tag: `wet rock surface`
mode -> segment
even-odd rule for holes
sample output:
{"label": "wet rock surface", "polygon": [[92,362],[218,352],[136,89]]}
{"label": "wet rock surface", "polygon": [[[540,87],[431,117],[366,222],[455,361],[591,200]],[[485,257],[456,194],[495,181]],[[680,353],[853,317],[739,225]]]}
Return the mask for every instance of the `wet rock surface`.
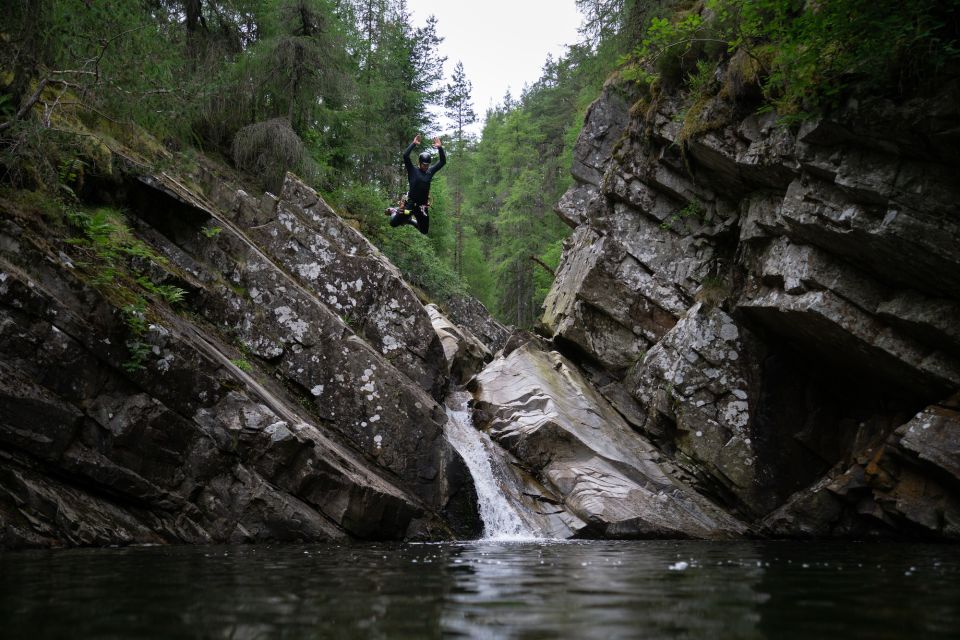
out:
{"label": "wet rock surface", "polygon": [[578,535],[620,538],[665,537],[702,538],[725,538],[745,533],[746,527],[678,480],[679,471],[662,459],[658,450],[629,426],[576,369],[573,364],[556,352],[544,352],[532,340],[494,361],[476,378],[475,422],[516,459],[529,474],[561,499],[560,507],[587,524]]}
{"label": "wet rock surface", "polygon": [[435,304],[427,304],[426,308],[434,328],[442,343],[445,357],[453,380],[458,383],[463,383],[483,369],[486,363],[493,359],[493,355],[488,348],[467,329],[456,325],[447,318]]}

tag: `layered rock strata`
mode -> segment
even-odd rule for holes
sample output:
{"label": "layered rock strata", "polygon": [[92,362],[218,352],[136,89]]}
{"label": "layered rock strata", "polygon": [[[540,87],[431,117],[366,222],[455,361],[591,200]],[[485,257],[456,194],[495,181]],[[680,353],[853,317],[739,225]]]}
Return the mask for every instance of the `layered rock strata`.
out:
{"label": "layered rock strata", "polygon": [[[901,105],[882,100],[852,102],[837,114],[790,129],[777,124],[774,114],[756,115],[750,92],[724,92],[696,106],[707,125],[691,132],[688,97],[664,94],[642,98],[628,84],[613,80],[587,114],[573,162],[574,185],[557,205],[560,217],[574,228],[544,307],[543,330],[558,347],[589,369],[616,407],[694,479],[697,487],[747,520],[757,522],[789,500],[793,510],[766,530],[781,535],[871,530],[892,535],[915,528],[912,519],[889,499],[857,516],[871,523],[829,528],[806,495],[831,482],[828,469],[847,470],[869,450],[902,451],[908,417],[943,400],[960,387],[960,354],[955,319],[960,311],[960,186],[955,179],[960,161],[949,141],[959,118],[956,82],[928,101]],[[944,476],[943,495],[958,495],[942,456],[930,456],[912,472],[922,477]],[[925,520],[925,535],[957,537],[946,515],[936,524]],[[944,512],[941,500],[918,492],[913,509]],[[916,463],[917,454],[892,456]]]}
{"label": "layered rock strata", "polygon": [[746,527],[684,484],[676,470],[646,439],[634,432],[567,359],[555,352],[542,351],[533,340],[498,358],[475,378],[475,419],[479,428],[483,428],[550,492],[559,497],[559,501],[540,498],[543,503],[555,503],[552,511],[569,513],[568,519],[586,524],[581,530],[571,529],[569,534],[590,537],[631,538],[670,537],[695,538],[727,538],[744,534]]}
{"label": "layered rock strata", "polygon": [[[271,220],[259,230],[236,226],[236,210],[222,210],[168,175],[129,173],[123,191],[130,223],[151,248],[169,261],[163,272],[150,275],[188,290],[177,311],[156,300],[141,316],[148,326],[144,335],[132,336],[129,315],[116,302],[125,295],[122,287],[92,283],[37,215],[4,201],[0,261],[0,546],[166,542],[234,542],[360,538],[446,537],[476,531],[475,498],[466,468],[442,435],[446,412],[435,402],[448,383],[441,344],[428,315],[386,259],[332,214],[315,194],[290,176]],[[135,336],[146,348],[141,362],[132,363],[128,345]]]}

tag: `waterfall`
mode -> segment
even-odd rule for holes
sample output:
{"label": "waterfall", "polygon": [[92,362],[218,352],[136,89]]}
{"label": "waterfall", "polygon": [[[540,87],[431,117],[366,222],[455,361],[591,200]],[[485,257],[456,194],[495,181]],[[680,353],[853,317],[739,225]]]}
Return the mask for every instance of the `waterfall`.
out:
{"label": "waterfall", "polygon": [[514,540],[534,539],[540,537],[521,515],[522,509],[512,503],[503,489],[502,474],[495,473],[494,467],[491,463],[496,446],[487,435],[474,428],[470,412],[465,404],[471,395],[464,392],[456,392],[448,399],[446,408],[448,419],[445,429],[447,439],[464,460],[473,478],[477,494],[480,514],[483,524],[483,539]]}

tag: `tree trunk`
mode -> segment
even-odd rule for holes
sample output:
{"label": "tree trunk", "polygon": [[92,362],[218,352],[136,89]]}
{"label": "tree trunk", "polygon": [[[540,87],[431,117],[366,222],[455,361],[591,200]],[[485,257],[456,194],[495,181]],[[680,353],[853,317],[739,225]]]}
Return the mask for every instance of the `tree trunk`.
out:
{"label": "tree trunk", "polygon": [[14,4],[13,15],[3,30],[7,31],[6,38],[0,38],[0,52],[5,60],[13,60],[13,79],[4,91],[10,95],[12,105],[18,109],[24,106],[31,83],[35,78],[39,64],[44,61],[46,50],[45,36],[49,11],[49,0],[23,0]]}

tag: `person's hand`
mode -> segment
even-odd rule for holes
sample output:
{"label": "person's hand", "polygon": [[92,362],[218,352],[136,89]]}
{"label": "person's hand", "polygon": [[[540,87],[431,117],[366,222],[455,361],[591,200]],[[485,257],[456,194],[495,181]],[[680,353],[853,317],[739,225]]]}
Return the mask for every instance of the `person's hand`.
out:
{"label": "person's hand", "polygon": [[433,147],[439,149],[442,145],[441,141],[439,137],[435,137],[433,140]]}
{"label": "person's hand", "polygon": [[421,135],[419,134],[417,134],[414,139],[413,142],[415,145],[419,145],[421,142]]}

